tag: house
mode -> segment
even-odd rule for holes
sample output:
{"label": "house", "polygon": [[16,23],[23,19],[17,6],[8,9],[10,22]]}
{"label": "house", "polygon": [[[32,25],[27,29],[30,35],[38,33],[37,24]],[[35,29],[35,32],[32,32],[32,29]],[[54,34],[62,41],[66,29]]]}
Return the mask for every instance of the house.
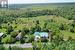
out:
{"label": "house", "polygon": [[21,40],[22,38],[22,33],[20,32],[16,37],[17,40]]}
{"label": "house", "polygon": [[41,38],[47,39],[49,37],[47,32],[35,32],[34,35],[35,38],[34,39],[35,41],[39,41],[37,40]]}
{"label": "house", "polygon": [[1,37],[5,34],[1,32],[0,34],[0,38]]}

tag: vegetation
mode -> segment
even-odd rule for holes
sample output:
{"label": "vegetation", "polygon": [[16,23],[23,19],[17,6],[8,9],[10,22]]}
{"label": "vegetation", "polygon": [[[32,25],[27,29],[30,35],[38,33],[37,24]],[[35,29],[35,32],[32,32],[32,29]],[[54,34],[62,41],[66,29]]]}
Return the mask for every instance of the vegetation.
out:
{"label": "vegetation", "polygon": [[[70,5],[70,6],[65,7],[67,6],[59,7],[61,6],[57,7],[53,7],[52,9],[49,7],[45,8],[47,9],[40,8],[43,6],[39,7],[39,8],[34,6],[34,7],[29,9],[27,8],[28,9],[23,8],[9,9],[11,8],[5,9],[0,9],[0,32],[2,32],[5,34],[1,37],[0,38],[0,44],[19,44],[28,43],[32,43],[34,47],[32,48],[35,50],[75,50],[75,42],[74,44],[75,40],[75,7]],[[45,40],[43,39],[39,39],[39,41],[37,42],[34,41],[34,32],[37,32],[35,31],[44,32],[50,32],[51,34],[51,41],[48,40],[50,39]],[[20,50],[24,50],[26,49],[16,47],[12,47],[11,49],[9,47],[9,50],[18,50],[18,49]],[[0,50],[6,50],[6,48],[2,46],[0,46]],[[18,40],[16,38],[17,36],[21,36],[23,38]],[[28,49],[31,50],[33,49]],[[27,48],[26,50],[28,50]]]}

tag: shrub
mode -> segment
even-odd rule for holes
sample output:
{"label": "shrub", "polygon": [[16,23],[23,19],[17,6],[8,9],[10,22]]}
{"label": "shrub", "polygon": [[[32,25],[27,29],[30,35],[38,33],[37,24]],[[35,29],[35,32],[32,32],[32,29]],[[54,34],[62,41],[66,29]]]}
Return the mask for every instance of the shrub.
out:
{"label": "shrub", "polygon": [[12,26],[8,26],[7,29],[7,34],[11,34],[9,33],[13,31],[13,27]]}
{"label": "shrub", "polygon": [[20,32],[14,31],[12,32],[11,32],[10,36],[11,34],[11,37],[15,38],[18,34]]}
{"label": "shrub", "polygon": [[0,45],[0,50],[6,50],[4,46],[2,45]]}
{"label": "shrub", "polygon": [[71,27],[70,32],[74,33],[75,32],[73,28],[72,29]]}

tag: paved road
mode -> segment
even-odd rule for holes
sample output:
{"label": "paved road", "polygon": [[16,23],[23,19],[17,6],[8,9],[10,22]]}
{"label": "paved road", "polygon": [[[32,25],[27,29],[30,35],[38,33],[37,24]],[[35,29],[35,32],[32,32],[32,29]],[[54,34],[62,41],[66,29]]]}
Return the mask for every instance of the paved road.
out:
{"label": "paved road", "polygon": [[8,48],[9,46],[14,47],[14,46],[24,48],[33,48],[32,43],[26,43],[22,44],[3,44],[4,47]]}

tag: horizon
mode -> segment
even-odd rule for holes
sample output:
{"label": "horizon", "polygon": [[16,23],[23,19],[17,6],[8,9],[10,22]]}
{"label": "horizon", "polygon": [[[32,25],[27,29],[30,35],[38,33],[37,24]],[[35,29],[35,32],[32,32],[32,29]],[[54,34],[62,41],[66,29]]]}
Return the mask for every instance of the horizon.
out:
{"label": "horizon", "polygon": [[73,3],[71,2],[75,3],[75,0],[22,0],[24,1],[20,0],[9,0],[8,3],[9,4],[31,4],[44,3]]}
{"label": "horizon", "polygon": [[15,4],[66,4],[71,3],[75,3],[75,2],[57,2],[55,3],[12,3]]}

